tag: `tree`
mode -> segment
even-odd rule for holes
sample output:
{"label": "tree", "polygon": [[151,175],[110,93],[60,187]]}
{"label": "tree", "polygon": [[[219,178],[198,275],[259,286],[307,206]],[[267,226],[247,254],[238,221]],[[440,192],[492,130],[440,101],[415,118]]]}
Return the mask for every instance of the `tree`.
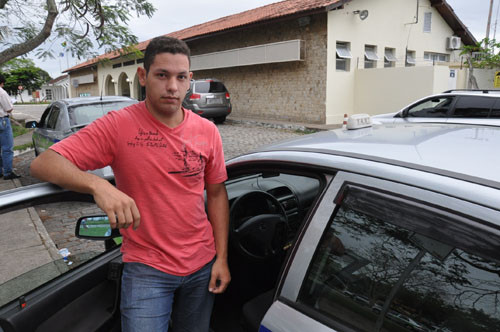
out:
{"label": "tree", "polygon": [[33,61],[29,59],[12,59],[1,66],[0,68],[5,74],[6,80],[4,88],[9,94],[14,95],[18,94],[18,87],[22,86],[24,90],[33,91],[40,89],[43,84],[51,80],[50,76],[47,72],[40,68],[36,67]]}
{"label": "tree", "polygon": [[500,68],[500,53],[495,53],[495,49],[500,49],[500,43],[497,43],[495,39],[484,38],[484,39],[478,42],[474,45],[466,45],[462,47],[462,51],[459,55],[465,55],[465,61],[468,66],[469,70],[469,80],[467,86],[468,89],[478,89],[477,81],[474,75],[474,68]]}
{"label": "tree", "polygon": [[36,50],[39,58],[54,58],[54,46],[58,40],[66,51],[78,59],[92,57],[98,55],[93,49],[104,48],[105,52],[116,50],[120,50],[125,53],[131,52],[132,48],[138,41],[126,25],[134,12],[138,17],[144,15],[151,17],[156,9],[146,0],[36,0],[32,1],[18,0],[0,0],[0,22],[8,22],[0,24],[0,65],[12,59]]}

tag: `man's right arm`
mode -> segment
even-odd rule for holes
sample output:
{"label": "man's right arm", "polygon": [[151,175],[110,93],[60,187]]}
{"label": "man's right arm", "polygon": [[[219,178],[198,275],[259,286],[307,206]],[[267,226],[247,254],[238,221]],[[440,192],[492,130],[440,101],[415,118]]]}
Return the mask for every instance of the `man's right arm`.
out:
{"label": "man's right arm", "polygon": [[135,230],[139,226],[140,220],[140,215],[137,207],[133,199],[119,190],[106,180],[95,175],[81,170],[63,156],[52,150],[49,149],[40,155],[31,163],[30,170],[31,175],[41,180],[53,183],[61,187],[74,191],[93,195],[96,204],[108,215],[112,228],[128,228],[131,224]]}

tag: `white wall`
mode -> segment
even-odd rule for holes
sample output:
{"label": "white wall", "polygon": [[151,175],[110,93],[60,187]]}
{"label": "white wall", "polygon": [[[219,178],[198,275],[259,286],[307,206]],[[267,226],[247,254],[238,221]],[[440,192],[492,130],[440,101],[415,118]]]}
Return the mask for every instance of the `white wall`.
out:
{"label": "white wall", "polygon": [[500,88],[495,88],[494,84],[495,76],[496,72],[500,72],[500,68],[496,69],[482,69],[474,68],[473,73],[476,78],[478,85],[479,88],[482,89],[496,90],[500,90]]}
{"label": "white wall", "polygon": [[344,112],[349,114],[360,113],[366,113],[372,115],[394,112],[398,111],[410,103],[431,94],[438,93],[448,90],[448,79],[450,69],[446,66],[427,66],[425,67],[402,67],[400,68],[360,70],[356,71],[356,80],[354,98],[354,107],[352,112]]}
{"label": "white wall", "polygon": [[[365,45],[376,45],[378,58],[377,68],[384,68],[384,52],[386,47],[396,49],[397,67],[404,66],[405,52],[406,48],[415,51],[417,65],[431,65],[423,62],[424,52],[430,52],[450,54],[450,60],[459,60],[446,47],[447,37],[453,36],[453,32],[438,12],[430,4],[430,0],[420,0],[418,13],[419,19],[417,24],[410,24],[416,21],[417,0],[357,0],[345,4],[344,9],[335,10],[328,13],[328,40],[326,116],[327,123],[342,123],[344,113],[354,113],[356,106],[354,100],[359,94],[356,90],[357,68],[364,68],[364,53]],[[352,58],[349,72],[336,71],[336,45],[337,41],[350,43]],[[423,33],[424,12],[432,12],[432,18],[431,33]],[[409,86],[405,82],[402,86],[395,86],[394,95],[415,95],[404,92]],[[353,14],[354,10],[369,10],[369,16],[364,20],[360,20],[359,15]],[[376,84],[392,84],[381,79]],[[449,74],[438,69],[448,80]],[[429,90],[423,86],[422,91]],[[375,69],[362,69],[367,71]],[[413,101],[408,99],[407,103]]]}

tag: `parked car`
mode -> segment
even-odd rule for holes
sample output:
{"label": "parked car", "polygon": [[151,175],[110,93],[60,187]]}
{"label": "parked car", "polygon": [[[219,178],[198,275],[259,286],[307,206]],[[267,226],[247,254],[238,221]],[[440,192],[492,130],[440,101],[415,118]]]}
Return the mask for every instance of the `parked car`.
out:
{"label": "parked car", "polygon": [[200,80],[191,80],[191,84],[182,105],[184,107],[205,118],[213,119],[215,123],[220,124],[224,122],[226,118],[232,111],[232,107],[229,93],[223,82],[215,79],[204,79]]}
{"label": "parked car", "polygon": [[425,97],[409,105],[398,112],[376,115],[372,117],[373,121],[384,123],[434,122],[465,123],[471,124],[500,125],[500,91],[492,90],[450,90],[443,93]]}
{"label": "parked car", "polygon": [[[32,138],[35,154],[38,155],[55,143],[73,134],[100,117],[113,110],[118,110],[124,107],[137,103],[138,101],[132,98],[117,96],[104,96],[100,97],[85,97],[62,99],[54,102],[49,105],[42,115],[40,121],[30,121],[26,123],[26,128],[35,128]],[[108,167],[93,173],[103,176],[110,176],[112,170]]]}
{"label": "parked car", "polygon": [[[500,128],[492,126],[415,123],[403,125],[381,125],[353,130],[340,129],[313,134],[265,147],[227,162],[228,178],[226,185],[230,206],[229,263],[233,280],[225,293],[216,297],[211,326],[213,332],[244,331],[302,332],[307,331],[402,331],[429,330],[435,326],[452,331],[497,331],[500,324],[500,305],[498,299],[500,284],[500,175],[495,166],[499,164]],[[6,331],[53,331],[78,327],[86,331],[119,329],[119,301],[121,254],[105,218],[88,214],[77,223],[76,233],[79,237],[105,240],[107,249],[87,261],[70,256],[76,263],[65,269],[57,270],[44,281],[23,280],[22,276],[0,287],[14,292],[0,308],[0,326]],[[43,184],[39,184],[0,193],[0,214],[10,213],[31,204],[65,201],[92,201],[91,197]],[[342,292],[336,280],[342,280],[342,288],[350,290]],[[379,304],[379,310],[372,310],[373,304]]]}

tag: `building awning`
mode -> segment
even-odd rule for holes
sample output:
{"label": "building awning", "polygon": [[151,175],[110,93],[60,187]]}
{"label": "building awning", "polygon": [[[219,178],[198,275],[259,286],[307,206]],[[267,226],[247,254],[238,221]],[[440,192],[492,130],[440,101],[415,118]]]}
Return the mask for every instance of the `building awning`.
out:
{"label": "building awning", "polygon": [[340,58],[349,59],[353,58],[349,50],[346,45],[341,44],[337,44],[336,49],[337,56]]}
{"label": "building awning", "polygon": [[378,61],[379,59],[378,55],[376,54],[375,50],[371,49],[365,49],[365,56],[367,60],[374,61]]}
{"label": "building awning", "polygon": [[406,62],[409,64],[413,64],[414,65],[416,64],[416,60],[415,59],[412,55],[408,54],[407,54],[406,58]]}
{"label": "building awning", "polygon": [[394,55],[392,51],[388,50],[386,50],[384,56],[385,60],[388,62],[397,62],[397,58]]}

